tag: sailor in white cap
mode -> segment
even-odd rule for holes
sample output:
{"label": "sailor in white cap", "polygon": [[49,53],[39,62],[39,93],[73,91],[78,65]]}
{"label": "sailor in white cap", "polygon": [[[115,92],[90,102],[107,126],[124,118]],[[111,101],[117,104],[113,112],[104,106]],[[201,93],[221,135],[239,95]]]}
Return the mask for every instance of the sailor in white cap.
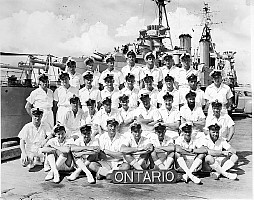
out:
{"label": "sailor in white cap", "polygon": [[86,86],[79,90],[79,94],[80,102],[84,111],[85,111],[89,110],[87,108],[86,102],[88,99],[92,99],[96,100],[96,107],[100,105],[101,97],[101,93],[99,89],[92,84],[93,82],[94,75],[93,74],[91,71],[87,71],[83,73],[83,77],[85,85]]}
{"label": "sailor in white cap", "polygon": [[30,169],[34,167],[34,166],[38,164],[42,165],[42,163],[44,160],[44,156],[40,148],[41,148],[45,145],[48,140],[48,139],[52,137],[51,133],[51,129],[47,123],[43,123],[41,120],[43,115],[43,110],[38,108],[32,108],[31,111],[32,118],[32,122],[26,123],[20,132],[19,132],[18,136],[20,139],[21,159],[21,163],[23,167],[27,167]]}
{"label": "sailor in white cap", "polygon": [[109,73],[109,75],[113,75],[114,79],[114,87],[115,87],[121,90],[124,86],[124,78],[121,72],[114,68],[115,59],[113,55],[109,54],[105,59],[105,61],[108,67],[107,68],[107,69],[102,72],[99,80],[99,84],[100,84],[104,87],[105,87],[105,83],[104,79]]}
{"label": "sailor in white cap", "polygon": [[142,68],[140,66],[136,65],[135,66],[136,54],[133,50],[131,50],[127,52],[126,57],[127,61],[127,65],[122,68],[121,71],[124,77],[126,77],[129,73],[134,75],[135,77],[135,87],[140,87],[140,78],[142,70]]}
{"label": "sailor in white cap", "polygon": [[[181,62],[182,68],[180,68],[179,75],[178,84],[179,82],[179,89],[181,89],[183,87],[188,87],[188,83],[187,78],[188,74],[190,74],[194,73],[198,74],[195,69],[194,70],[192,66],[191,65],[191,57],[189,53],[185,53],[180,56],[180,60]],[[198,82],[200,79],[200,77],[198,77]]]}
{"label": "sailor in white cap", "polygon": [[36,89],[32,91],[27,99],[27,104],[26,102],[25,108],[27,112],[31,117],[32,115],[31,111],[32,107],[43,109],[43,114],[42,121],[49,124],[49,125],[52,129],[54,125],[54,118],[52,109],[53,105],[53,92],[52,90],[48,88],[48,84],[49,80],[48,75],[44,74],[40,74],[38,78],[39,82],[39,88]]}
{"label": "sailor in white cap", "polygon": [[79,91],[77,88],[70,85],[69,80],[70,78],[68,73],[64,73],[64,72],[59,75],[59,78],[61,82],[61,86],[57,88],[54,92],[54,104],[57,104],[57,110],[56,117],[56,121],[62,121],[62,118],[65,113],[69,110],[71,109],[71,107],[69,99],[73,97],[73,95],[77,96],[78,98]]}
{"label": "sailor in white cap", "polygon": [[155,87],[161,88],[162,86],[163,76],[161,70],[156,66],[155,65],[155,57],[153,53],[151,52],[149,52],[145,54],[144,59],[146,63],[146,64],[143,68],[143,70],[141,74],[142,86],[143,88],[144,86],[144,79],[148,73],[149,76],[153,76],[154,83],[153,81],[154,88]]}
{"label": "sailor in white cap", "polygon": [[165,78],[168,75],[173,77],[174,79],[174,88],[175,86],[177,90],[178,89],[178,85],[179,75],[180,68],[175,66],[173,58],[173,55],[171,54],[165,53],[161,58],[163,63],[165,64],[160,68],[162,72],[163,76],[163,83]]}
{"label": "sailor in white cap", "polygon": [[95,70],[95,65],[94,67],[95,61],[93,57],[89,57],[85,59],[84,62],[85,65],[87,69],[87,71],[82,74],[83,78],[84,78],[85,73],[86,73],[90,72],[93,76],[93,80],[92,84],[95,88],[99,89],[99,79],[101,74],[100,73],[98,70]]}
{"label": "sailor in white cap", "polygon": [[70,80],[70,82],[69,80],[71,86],[76,87],[77,89],[81,89],[80,88],[83,84],[83,80],[81,74],[76,71],[76,61],[74,59],[70,58],[69,58],[66,63],[67,69],[68,75],[69,73]]}
{"label": "sailor in white cap", "polygon": [[222,112],[227,113],[228,113],[228,110],[231,110],[232,100],[233,95],[231,90],[230,87],[222,82],[222,71],[220,70],[213,70],[210,74],[213,80],[213,83],[208,86],[205,91],[205,93],[206,105],[209,106],[208,111],[208,115],[211,114],[212,114],[212,109],[210,104],[217,99],[222,103]]}

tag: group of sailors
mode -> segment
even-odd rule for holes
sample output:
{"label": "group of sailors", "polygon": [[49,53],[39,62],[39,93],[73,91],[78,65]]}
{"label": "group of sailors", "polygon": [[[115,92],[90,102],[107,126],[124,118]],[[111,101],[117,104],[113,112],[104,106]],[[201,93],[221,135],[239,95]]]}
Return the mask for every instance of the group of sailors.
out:
{"label": "group of sailors", "polygon": [[[164,66],[158,68],[155,64],[155,56],[149,51],[144,58],[146,65],[142,67],[135,65],[136,53],[130,50],[127,54],[127,64],[120,72],[114,68],[114,58],[111,54],[105,60],[109,68],[101,73],[94,71],[94,60],[90,58],[86,59],[85,63],[88,69],[81,75],[76,72],[76,63],[73,59],[67,62],[67,72],[63,72],[58,76],[62,84],[54,92],[48,88],[48,76],[44,74],[39,76],[39,88],[32,91],[25,106],[28,113],[32,118],[32,122],[25,125],[19,133],[21,152],[21,162],[24,167],[32,168],[36,165],[44,163],[44,170],[48,172],[44,180],[52,180],[56,183],[60,182],[59,170],[74,171],[66,178],[71,181],[76,179],[82,171],[86,174],[88,183],[92,183],[104,177],[111,178],[112,170],[125,170],[134,169],[139,170],[154,169],[163,170],[174,169],[184,173],[182,179],[187,183],[189,179],[198,185],[202,180],[193,174],[200,170],[212,170],[211,175],[217,180],[221,175],[233,180],[237,178],[237,174],[228,172],[238,160],[235,149],[229,144],[235,132],[234,122],[226,111],[231,106],[232,93],[229,87],[222,82],[221,70],[213,70],[210,75],[213,79],[213,83],[206,88],[205,92],[198,87],[199,73],[190,66],[191,59],[189,54],[185,53],[180,57],[182,68],[175,67],[172,55],[167,54],[163,55]],[[57,108],[56,121],[54,126],[54,115],[52,109],[54,103]],[[208,107],[207,118],[203,111]]]}

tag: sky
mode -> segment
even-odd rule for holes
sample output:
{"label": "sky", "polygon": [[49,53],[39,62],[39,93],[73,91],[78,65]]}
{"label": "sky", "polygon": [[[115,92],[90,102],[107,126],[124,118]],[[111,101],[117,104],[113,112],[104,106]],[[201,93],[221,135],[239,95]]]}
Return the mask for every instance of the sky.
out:
{"label": "sky", "polygon": [[[158,23],[156,6],[153,0],[74,0],[70,1],[66,0],[0,0],[1,4],[0,13],[0,50],[6,52],[48,54],[52,54],[59,57],[68,56],[81,57],[82,55],[89,56],[96,50],[103,53],[113,52],[114,48],[123,44],[134,43],[139,34],[139,30],[143,29],[146,25]],[[235,60],[235,68],[237,72],[239,83],[251,83],[251,78],[250,71],[252,70],[251,61],[251,0],[211,0],[206,2],[210,5],[213,24],[211,28],[212,39],[216,46],[217,52],[230,51],[236,51]],[[202,8],[205,2],[201,0],[172,0],[166,6],[173,46],[179,46],[179,35],[189,33],[192,37],[192,49],[196,49],[202,32]],[[1,57],[1,63],[17,63],[17,60],[22,58],[7,58]]]}

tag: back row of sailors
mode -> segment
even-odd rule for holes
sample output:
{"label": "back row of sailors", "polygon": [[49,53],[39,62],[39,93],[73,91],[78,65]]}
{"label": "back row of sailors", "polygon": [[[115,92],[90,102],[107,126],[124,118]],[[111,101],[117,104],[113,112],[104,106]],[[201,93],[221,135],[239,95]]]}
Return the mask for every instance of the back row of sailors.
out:
{"label": "back row of sailors", "polygon": [[[164,106],[164,102],[163,97],[167,92],[173,96],[173,107],[178,110],[184,105],[187,105],[186,94],[190,91],[195,92],[195,109],[201,107],[209,106],[208,114],[212,114],[212,110],[210,104],[217,99],[222,105],[222,111],[226,113],[228,108],[230,107],[232,94],[229,87],[222,83],[221,71],[214,71],[210,74],[213,78],[214,82],[204,92],[197,87],[198,75],[195,70],[191,69],[189,65],[190,61],[190,56],[184,53],[181,57],[183,67],[188,66],[184,69],[173,66],[173,59],[171,55],[164,55],[165,65],[161,69],[154,66],[154,57],[152,53],[147,53],[145,57],[147,64],[143,69],[134,65],[135,52],[131,51],[127,55],[128,66],[123,67],[122,72],[115,72],[111,75],[109,72],[114,63],[114,57],[109,57],[105,60],[110,67],[99,76],[89,69],[83,75],[84,87],[79,90],[70,84],[70,74],[66,73],[60,74],[61,86],[53,92],[47,88],[48,84],[48,75],[42,74],[39,78],[39,88],[33,91],[27,99],[26,108],[27,112],[31,115],[31,108],[34,107],[44,109],[44,120],[48,122],[52,128],[54,123],[52,109],[54,101],[58,109],[56,115],[56,121],[63,121],[62,117],[71,107],[69,100],[74,95],[79,97],[82,108],[86,112],[88,108],[85,102],[91,99],[95,100],[97,111],[101,107],[103,98],[110,97],[113,109],[119,109],[119,98],[124,94],[129,97],[128,101],[130,109],[134,109],[143,106],[140,98],[142,94],[148,94],[150,98],[150,103],[152,107],[159,108]],[[105,85],[104,89],[100,91],[97,87],[93,85],[95,79],[99,83],[103,80]],[[124,86],[122,89],[122,82],[119,74],[125,74],[125,79]],[[85,61],[87,65],[92,65],[93,60],[89,59]],[[76,62],[72,61],[67,63],[68,67],[73,66]],[[157,86],[161,85],[162,81],[166,84],[159,90]],[[180,75],[182,70],[186,70],[186,75]],[[188,88],[184,82],[179,79],[185,79],[188,84]],[[144,85],[144,88],[137,87],[137,84]],[[160,78],[163,73],[164,78]]]}
{"label": "back row of sailors", "polygon": [[[43,110],[33,108],[31,112],[32,114],[32,122],[25,125],[19,134],[21,140],[20,145],[22,153],[21,158],[22,165],[31,168],[43,160],[44,154],[46,154],[50,168],[45,180],[52,180],[56,183],[60,182],[59,170],[68,171],[75,169],[76,170],[66,179],[70,180],[75,180],[81,171],[86,172],[88,183],[95,183],[95,179],[91,172],[94,171],[98,180],[102,177],[109,177],[113,170],[122,169],[120,170],[136,169],[140,170],[147,169],[175,169],[184,173],[182,177],[183,181],[188,182],[189,179],[198,185],[202,180],[192,173],[201,169],[203,162],[203,169],[208,170],[214,170],[211,174],[216,180],[222,175],[233,180],[237,178],[236,174],[226,171],[234,166],[238,158],[236,152],[226,140],[220,136],[221,127],[216,122],[207,127],[208,134],[202,137],[195,137],[192,123],[182,123],[179,128],[180,134],[174,138],[167,135],[167,124],[160,123],[153,124],[154,130],[145,133],[143,124],[147,123],[144,118],[140,117],[130,124],[130,128],[124,133],[119,132],[118,126],[122,124],[115,118],[108,118],[106,121],[107,130],[94,138],[91,126],[87,124],[79,127],[80,133],[79,138],[70,137],[67,132],[65,126],[58,123],[53,129],[53,134],[45,123],[41,122],[43,114]],[[222,105],[216,102],[213,107]]]}

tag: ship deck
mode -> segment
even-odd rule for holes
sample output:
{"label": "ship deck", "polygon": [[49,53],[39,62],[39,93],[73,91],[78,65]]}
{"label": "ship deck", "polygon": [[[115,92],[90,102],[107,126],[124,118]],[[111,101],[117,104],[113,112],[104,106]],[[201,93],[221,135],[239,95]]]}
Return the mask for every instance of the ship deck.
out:
{"label": "ship deck", "polygon": [[70,183],[63,174],[62,180],[58,185],[51,182],[45,182],[44,179],[46,175],[42,168],[35,168],[34,172],[30,172],[25,168],[21,167],[19,159],[8,161],[1,164],[1,193],[2,199],[24,199],[28,200],[45,199],[74,199],[72,200],[81,199],[253,199],[252,188],[252,180],[253,176],[252,169],[252,118],[238,116],[234,118],[236,125],[236,131],[231,143],[236,150],[239,157],[238,165],[231,170],[238,174],[238,180],[234,181],[223,178],[217,181],[206,175],[202,175],[201,179],[203,183],[202,185],[196,185],[191,182],[187,184],[183,182],[179,182],[175,184],[113,184],[106,180],[97,181],[97,183],[93,185],[87,183],[86,177],[80,178]]}

